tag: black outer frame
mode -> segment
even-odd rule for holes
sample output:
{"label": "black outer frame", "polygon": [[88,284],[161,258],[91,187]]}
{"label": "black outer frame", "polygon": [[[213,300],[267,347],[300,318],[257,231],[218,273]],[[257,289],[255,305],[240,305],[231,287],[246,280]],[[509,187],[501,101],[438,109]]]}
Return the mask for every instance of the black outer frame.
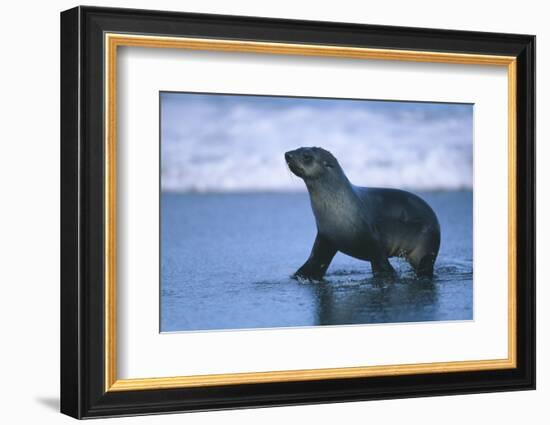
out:
{"label": "black outer frame", "polygon": [[[523,35],[381,26],[124,9],[85,7],[81,6],[61,13],[61,412],[76,418],[82,418],[316,403],[535,389],[535,36]],[[404,376],[337,379],[315,381],[253,384],[180,389],[104,392],[104,149],[103,145],[104,79],[104,32],[113,32],[361,47],[515,56],[517,60],[517,230],[517,368],[508,370],[422,374]]]}

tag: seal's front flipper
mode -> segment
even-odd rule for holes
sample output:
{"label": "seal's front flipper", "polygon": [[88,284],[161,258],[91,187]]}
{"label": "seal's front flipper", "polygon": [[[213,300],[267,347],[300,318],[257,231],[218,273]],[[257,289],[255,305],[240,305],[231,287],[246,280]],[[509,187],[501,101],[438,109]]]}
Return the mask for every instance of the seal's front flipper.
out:
{"label": "seal's front flipper", "polygon": [[323,276],[324,276],[329,265],[337,251],[331,243],[320,235],[317,234],[311,253],[307,261],[295,272],[294,277],[302,279],[313,280],[322,280]]}

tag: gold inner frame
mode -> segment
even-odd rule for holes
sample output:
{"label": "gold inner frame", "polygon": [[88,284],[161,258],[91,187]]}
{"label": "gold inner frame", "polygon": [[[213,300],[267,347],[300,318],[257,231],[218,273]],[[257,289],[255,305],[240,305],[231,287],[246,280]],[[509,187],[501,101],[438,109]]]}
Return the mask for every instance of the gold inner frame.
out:
{"label": "gold inner frame", "polygon": [[[491,370],[516,368],[516,255],[517,251],[516,208],[516,58],[512,56],[502,56],[385,49],[379,49],[316,45],[152,36],[105,33],[105,40],[105,180],[105,330],[105,391],[119,391],[244,384],[380,376]],[[508,77],[508,357],[504,359],[371,366],[275,371],[185,376],[117,379],[116,268],[117,263],[116,246],[116,191],[117,183],[116,179],[117,67],[117,50],[119,46],[240,52],[272,54],[335,57],[365,59],[503,66],[507,67]]]}

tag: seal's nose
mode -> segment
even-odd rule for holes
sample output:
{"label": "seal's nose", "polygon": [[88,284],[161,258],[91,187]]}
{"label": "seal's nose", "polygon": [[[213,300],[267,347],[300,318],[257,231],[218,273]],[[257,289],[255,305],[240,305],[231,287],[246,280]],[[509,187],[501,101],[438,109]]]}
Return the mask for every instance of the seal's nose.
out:
{"label": "seal's nose", "polygon": [[285,159],[288,163],[289,162],[291,161],[293,157],[291,152],[286,152],[285,155]]}

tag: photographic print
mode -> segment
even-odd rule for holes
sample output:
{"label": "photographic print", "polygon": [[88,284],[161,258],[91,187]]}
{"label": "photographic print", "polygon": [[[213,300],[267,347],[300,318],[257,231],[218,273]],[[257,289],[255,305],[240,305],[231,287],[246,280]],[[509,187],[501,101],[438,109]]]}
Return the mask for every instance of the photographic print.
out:
{"label": "photographic print", "polygon": [[462,320],[473,320],[472,188],[473,182],[473,104],[464,104],[170,92],[160,92],[161,179],[160,222],[161,300],[161,332],[195,331]]}

